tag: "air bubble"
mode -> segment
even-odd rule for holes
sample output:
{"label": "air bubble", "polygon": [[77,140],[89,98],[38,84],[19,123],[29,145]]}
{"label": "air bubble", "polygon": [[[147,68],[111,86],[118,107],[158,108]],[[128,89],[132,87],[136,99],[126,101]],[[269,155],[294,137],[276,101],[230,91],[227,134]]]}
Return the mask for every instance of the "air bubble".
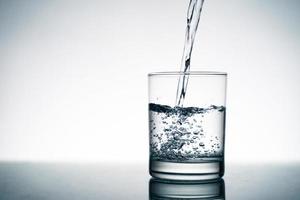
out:
{"label": "air bubble", "polygon": [[184,142],[182,143],[181,144],[179,148],[180,150],[184,145],[185,143]]}
{"label": "air bubble", "polygon": [[180,126],[179,131],[183,131],[181,132],[186,131],[186,129],[182,127],[181,128]]}
{"label": "air bubble", "polygon": [[201,143],[200,141],[199,146],[204,147],[205,145],[202,141]]}
{"label": "air bubble", "polygon": [[194,131],[193,134],[198,135],[199,133],[199,131]]}

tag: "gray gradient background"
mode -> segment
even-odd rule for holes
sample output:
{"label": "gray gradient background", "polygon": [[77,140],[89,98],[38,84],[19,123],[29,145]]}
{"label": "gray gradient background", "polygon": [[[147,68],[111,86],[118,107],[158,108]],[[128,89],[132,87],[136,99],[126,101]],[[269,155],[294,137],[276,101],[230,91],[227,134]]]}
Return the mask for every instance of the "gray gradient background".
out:
{"label": "gray gradient background", "polygon": [[[155,71],[171,71],[178,70],[183,46],[187,0],[175,0],[53,1],[12,1],[0,1],[0,160],[75,161],[148,161],[147,90],[147,73]],[[240,0],[206,0],[192,58],[192,70],[210,70],[225,71],[229,74],[227,106],[226,159],[232,162],[285,162],[300,161],[299,147],[300,135],[300,56],[300,2],[296,0],[278,1]]]}

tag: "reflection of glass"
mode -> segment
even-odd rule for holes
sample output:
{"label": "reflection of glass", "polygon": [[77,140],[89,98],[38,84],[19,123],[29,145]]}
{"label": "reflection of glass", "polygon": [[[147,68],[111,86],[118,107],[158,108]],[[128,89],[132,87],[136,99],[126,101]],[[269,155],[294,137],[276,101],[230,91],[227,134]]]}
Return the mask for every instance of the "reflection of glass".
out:
{"label": "reflection of glass", "polygon": [[223,178],[217,181],[209,182],[203,182],[199,183],[199,182],[165,181],[160,180],[151,178],[149,182],[149,200],[154,200],[187,199],[196,199],[225,200],[225,184]]}

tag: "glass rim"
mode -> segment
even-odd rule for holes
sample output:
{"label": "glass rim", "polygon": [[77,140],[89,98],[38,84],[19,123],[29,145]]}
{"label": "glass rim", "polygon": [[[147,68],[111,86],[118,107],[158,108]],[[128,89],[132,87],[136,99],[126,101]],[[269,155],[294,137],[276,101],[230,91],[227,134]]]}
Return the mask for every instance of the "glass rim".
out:
{"label": "glass rim", "polygon": [[207,76],[227,76],[227,73],[225,72],[209,71],[192,71],[188,72],[176,71],[166,71],[162,72],[154,72],[148,73],[148,76],[171,76],[186,75]]}

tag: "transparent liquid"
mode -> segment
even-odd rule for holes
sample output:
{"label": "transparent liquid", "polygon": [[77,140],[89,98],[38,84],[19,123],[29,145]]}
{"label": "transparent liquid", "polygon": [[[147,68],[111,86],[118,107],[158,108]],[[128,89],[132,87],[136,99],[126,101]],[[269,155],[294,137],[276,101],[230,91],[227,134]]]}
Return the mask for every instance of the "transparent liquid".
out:
{"label": "transparent liquid", "polygon": [[180,71],[185,73],[179,76],[179,77],[177,89],[176,100],[176,105],[179,106],[183,106],[183,104],[187,89],[188,79],[189,78],[188,73],[190,70],[191,56],[195,37],[200,19],[201,14],[204,1],[205,0],[190,0],[190,1],[187,14],[187,25],[186,30],[184,47],[183,54],[181,62],[181,67]]}
{"label": "transparent liquid", "polygon": [[[224,139],[225,117],[225,107],[212,105],[206,108],[188,107],[172,107],[164,105],[153,104],[149,104],[149,114],[150,122],[149,126],[150,132],[150,171],[153,176],[166,179],[190,179],[188,175],[197,174],[207,175],[216,174],[212,176],[204,177],[204,179],[213,179],[221,177],[224,172]],[[174,175],[172,178],[170,174]],[[199,177],[195,179],[199,180]]]}

